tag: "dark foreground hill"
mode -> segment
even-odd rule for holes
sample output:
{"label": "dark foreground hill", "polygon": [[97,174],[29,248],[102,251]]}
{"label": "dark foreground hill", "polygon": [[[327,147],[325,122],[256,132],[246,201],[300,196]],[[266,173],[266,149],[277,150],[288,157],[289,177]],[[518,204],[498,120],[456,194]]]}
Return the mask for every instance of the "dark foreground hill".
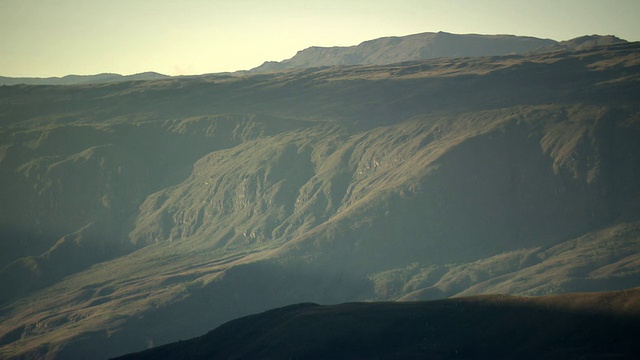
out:
{"label": "dark foreground hill", "polygon": [[299,69],[263,74],[224,75],[72,86],[0,86],[0,358],[108,358],[199,335],[231,319],[302,301],[328,304],[372,300],[424,300],[492,293],[539,295],[569,292],[620,290],[640,286],[640,43],[621,43],[567,52],[477,58],[424,60],[392,65]]}
{"label": "dark foreground hill", "polygon": [[579,293],[556,296],[532,297],[520,297],[492,295],[423,302],[395,303],[355,303],[327,306],[312,304],[300,304],[277,309],[231,321],[200,337],[117,358],[121,360],[234,359],[602,359],[630,359],[640,357],[640,289],[619,292],[599,293]]}

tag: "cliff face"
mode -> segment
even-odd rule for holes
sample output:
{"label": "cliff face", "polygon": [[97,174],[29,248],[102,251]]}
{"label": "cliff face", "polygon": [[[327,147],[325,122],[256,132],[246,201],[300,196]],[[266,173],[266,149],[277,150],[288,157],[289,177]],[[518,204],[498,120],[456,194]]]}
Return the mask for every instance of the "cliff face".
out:
{"label": "cliff face", "polygon": [[573,291],[617,290],[638,285],[640,257],[640,107],[638,44],[631,42],[575,52],[559,52],[521,56],[426,60],[397,65],[298,69],[278,73],[59,87],[20,86],[0,87],[0,213],[1,353],[5,357],[20,355],[75,358],[99,352],[104,358],[198,335],[231,318],[296,302],[332,303],[359,300],[429,299],[492,292],[535,295]]}

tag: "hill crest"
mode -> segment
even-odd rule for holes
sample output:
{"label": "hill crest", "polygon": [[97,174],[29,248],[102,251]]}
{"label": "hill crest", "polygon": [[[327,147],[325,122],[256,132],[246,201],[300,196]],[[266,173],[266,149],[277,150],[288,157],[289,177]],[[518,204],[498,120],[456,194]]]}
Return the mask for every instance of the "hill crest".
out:
{"label": "hill crest", "polygon": [[594,35],[561,42],[549,39],[544,39],[528,36],[503,35],[459,34],[443,32],[427,32],[403,36],[384,37],[365,41],[357,45],[342,47],[322,47],[314,46],[298,51],[294,57],[280,62],[268,61],[260,66],[250,70],[250,72],[264,72],[298,68],[333,66],[366,65],[385,65],[395,63],[435,58],[450,58],[496,56],[504,55],[523,54],[533,51],[539,52],[552,51],[557,49],[572,50],[593,46],[616,43],[625,41],[615,37]]}
{"label": "hill crest", "polygon": [[323,306],[308,303],[289,306],[242,318],[227,323],[200,337],[117,358],[121,360],[176,359],[227,359],[231,358],[272,359],[302,358],[307,359],[374,359],[387,358],[420,359],[427,357],[443,359],[489,358],[498,359],[573,358],[606,356],[631,358],[640,355],[640,345],[636,344],[637,328],[640,323],[640,292],[636,289],[619,292],[580,294],[526,298],[500,295],[469,297],[426,302],[396,303],[355,303]]}

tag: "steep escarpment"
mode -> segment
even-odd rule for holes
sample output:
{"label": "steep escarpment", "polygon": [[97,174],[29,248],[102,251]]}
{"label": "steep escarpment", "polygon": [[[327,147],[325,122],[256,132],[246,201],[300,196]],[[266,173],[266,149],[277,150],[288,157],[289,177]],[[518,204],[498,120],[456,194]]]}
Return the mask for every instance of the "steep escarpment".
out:
{"label": "steep escarpment", "polygon": [[[6,267],[2,280],[17,284],[14,289],[27,289],[41,286],[100,261],[107,260],[134,250],[138,246],[126,238],[131,229],[132,219],[148,195],[188,177],[194,161],[213,150],[233,147],[245,141],[289,128],[304,127],[302,123],[284,123],[279,119],[251,116],[213,116],[174,120],[113,125],[64,125],[14,131],[7,141],[6,150],[1,163],[3,184],[1,192],[4,203],[0,228],[3,237],[0,267]],[[3,292],[3,298],[21,293]],[[78,251],[84,252],[84,256],[78,256]],[[86,231],[97,227],[101,230]]]}
{"label": "steep escarpment", "polygon": [[[28,308],[68,308],[67,314],[16,307],[8,314],[16,324],[40,324],[38,330],[23,330],[21,342],[35,344],[78,328],[97,333],[88,338],[69,339],[62,348],[46,348],[72,358],[100,343],[107,355],[115,348],[132,351],[143,344],[157,344],[204,332],[208,326],[251,312],[305,300],[327,303],[363,299],[429,299],[491,291],[532,294],[595,289],[608,290],[626,287],[638,282],[637,256],[640,244],[637,220],[637,190],[616,176],[617,170],[634,177],[636,160],[629,161],[625,136],[637,130],[629,114],[579,106],[548,106],[479,112],[454,116],[423,117],[350,135],[340,127],[323,125],[252,140],[232,148],[215,151],[197,161],[187,179],[149,196],[140,207],[128,238],[143,249],[69,278],[34,297]],[[619,156],[620,150],[628,155],[611,174],[597,159]],[[578,129],[552,141],[561,120]],[[602,120],[613,121],[610,131],[600,132],[596,129]],[[592,145],[602,142],[616,145],[599,148]],[[622,184],[617,191],[609,181]]]}

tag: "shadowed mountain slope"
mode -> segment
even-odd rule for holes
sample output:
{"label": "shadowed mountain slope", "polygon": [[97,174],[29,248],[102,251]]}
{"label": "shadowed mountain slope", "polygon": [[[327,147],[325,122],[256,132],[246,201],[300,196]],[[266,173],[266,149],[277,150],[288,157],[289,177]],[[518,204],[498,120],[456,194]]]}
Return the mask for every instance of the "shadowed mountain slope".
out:
{"label": "shadowed mountain slope", "polygon": [[495,295],[426,302],[394,303],[355,303],[327,306],[312,304],[300,304],[277,309],[231,321],[200,337],[117,358],[121,360],[200,359],[420,359],[428,358],[447,359],[489,358],[493,359],[590,358],[632,358],[640,355],[640,346],[637,342],[640,322],[640,292],[636,289],[619,292],[588,294],[575,294],[529,298]]}
{"label": "shadowed mountain slope", "polygon": [[640,44],[620,43],[581,51],[479,58],[422,60],[393,65],[299,69],[263,74],[224,75],[75,86],[0,86],[0,357],[66,359],[107,358],[198,335],[234,318],[293,303],[310,302],[325,304],[370,300],[423,300],[495,292],[526,295],[624,289],[640,285]]}

